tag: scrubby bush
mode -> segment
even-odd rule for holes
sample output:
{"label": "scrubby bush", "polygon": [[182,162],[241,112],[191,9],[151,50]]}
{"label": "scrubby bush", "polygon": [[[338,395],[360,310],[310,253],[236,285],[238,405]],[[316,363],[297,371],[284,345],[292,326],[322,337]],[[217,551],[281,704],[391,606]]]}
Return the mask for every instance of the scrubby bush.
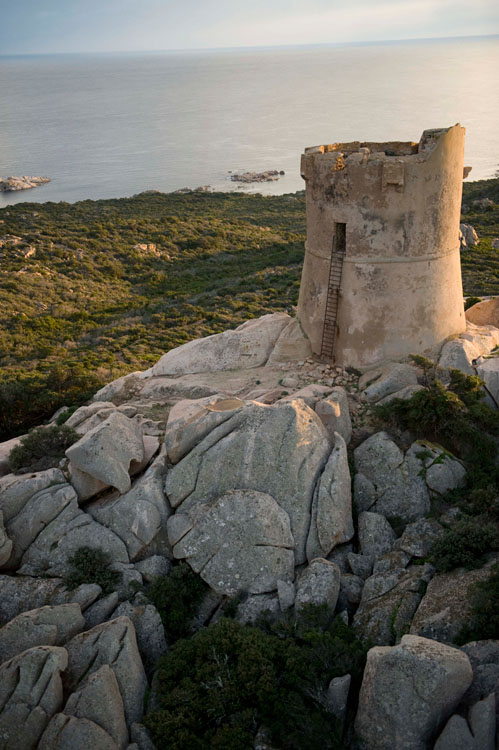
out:
{"label": "scrubby bush", "polygon": [[65,577],[65,583],[69,589],[74,589],[83,584],[98,584],[102,589],[103,594],[108,594],[115,590],[119,585],[122,579],[122,574],[118,571],[112,570],[110,566],[112,562],[110,555],[101,549],[85,546],[78,549],[68,561],[70,568],[69,574]]}
{"label": "scrubby bush", "polygon": [[461,644],[476,640],[499,639],[499,563],[492,566],[490,577],[484,581],[478,582],[470,587],[468,594],[471,607],[471,614],[470,623],[460,631],[457,641]]}
{"label": "scrubby bush", "polygon": [[[83,403],[104,383],[130,372],[148,367],[169,349],[192,339],[229,329],[252,317],[293,307],[297,301],[305,238],[305,200],[303,191],[293,196],[265,196],[228,193],[140,195],[125,199],[38,204],[35,218],[21,203],[2,212],[2,233],[22,236],[25,247],[33,245],[37,254],[27,260],[16,245],[4,245],[0,286],[0,441],[20,434],[49,418],[60,406]],[[499,257],[490,240],[499,235],[498,180],[464,183],[465,201],[473,211],[465,220],[475,226],[480,236],[480,245],[463,251],[461,258],[465,293],[476,295],[499,293]],[[491,196],[497,203],[484,211],[473,205],[473,199]],[[136,243],[155,243],[158,256],[134,250]]]}
{"label": "scrubby bush", "polygon": [[64,408],[61,412],[57,417],[55,421],[57,425],[61,425],[65,424],[72,414],[79,408],[78,405],[71,405],[73,406]]}
{"label": "scrubby bush", "polygon": [[66,449],[79,439],[78,433],[66,425],[54,425],[37,427],[22,438],[20,443],[13,448],[9,455],[9,465],[14,473],[23,473],[44,470],[56,466],[64,456]]}
{"label": "scrubby bush", "polygon": [[434,543],[430,551],[430,559],[439,572],[447,572],[457,567],[478,568],[484,563],[486,554],[490,549],[499,549],[499,537],[497,525],[488,521],[481,516],[472,518],[466,517],[459,520],[438,539]]}
{"label": "scrubby bush", "polygon": [[449,499],[457,504],[464,513],[469,516],[481,516],[485,519],[494,523],[499,523],[499,490],[492,485],[463,492],[459,490],[455,490],[449,493]]}
{"label": "scrubby bush", "polygon": [[187,563],[181,562],[172,569],[168,576],[156,578],[148,588],[146,592],[148,597],[155,606],[160,614],[168,643],[172,643],[178,639],[189,636],[192,632],[192,622],[202,599],[208,590],[207,586],[199,576],[193,572]]}
{"label": "scrubby bush", "polygon": [[467,473],[465,486],[451,491],[443,500],[459,506],[464,516],[433,545],[430,558],[439,571],[448,571],[459,566],[478,567],[484,562],[486,553],[498,547],[499,531],[498,525],[499,515],[499,466],[497,461],[499,425],[499,412],[484,403],[483,382],[476,376],[468,376],[457,370],[450,370],[448,374],[449,383],[447,388],[439,377],[441,373],[435,364],[419,355],[412,360],[423,370],[422,380],[424,387],[407,400],[396,399],[376,409],[378,417],[386,423],[411,432],[416,437],[438,442],[464,461]]}
{"label": "scrubby bush", "polygon": [[243,625],[233,620],[223,618],[215,624],[201,630],[189,640],[180,640],[161,658],[157,675],[158,709],[148,715],[145,721],[159,750],[252,750],[257,729],[263,725],[270,733],[270,741],[283,750],[332,750],[343,747],[340,729],[327,709],[326,692],[330,679],[350,672],[357,686],[365,659],[365,650],[348,626],[336,621],[323,629],[297,622],[278,634],[252,625]]}
{"label": "scrubby bush", "polygon": [[[469,488],[473,489],[499,483],[499,469],[496,461],[497,451],[496,437],[499,433],[499,412],[483,403],[482,381],[477,376],[467,376],[457,370],[450,370],[450,382],[448,387],[437,377],[438,371],[436,366],[428,360],[424,360],[424,388],[407,400],[395,399],[388,404],[376,407],[376,415],[383,421],[403,429],[407,429],[417,437],[438,442],[465,461],[467,466]],[[422,357],[413,357],[414,361],[421,366]]]}
{"label": "scrubby bush", "polygon": [[481,298],[476,296],[470,296],[465,300],[464,309],[467,310],[469,309],[476,304],[480,302],[481,302]]}

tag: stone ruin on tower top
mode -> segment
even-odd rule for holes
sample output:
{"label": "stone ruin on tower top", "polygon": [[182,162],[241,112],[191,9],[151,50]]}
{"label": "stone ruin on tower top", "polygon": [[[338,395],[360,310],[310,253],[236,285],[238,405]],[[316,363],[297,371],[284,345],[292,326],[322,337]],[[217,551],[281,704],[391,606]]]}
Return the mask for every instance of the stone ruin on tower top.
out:
{"label": "stone ruin on tower top", "polygon": [[463,168],[465,130],[458,124],[450,128],[425,130],[419,142],[341,143],[308,148],[302,156],[301,173],[306,182],[307,240],[298,307],[298,317],[315,354],[343,366],[365,367],[417,353],[431,353],[449,337],[463,332],[466,327],[464,311],[459,246],[459,227],[463,177],[468,174],[470,168]]}

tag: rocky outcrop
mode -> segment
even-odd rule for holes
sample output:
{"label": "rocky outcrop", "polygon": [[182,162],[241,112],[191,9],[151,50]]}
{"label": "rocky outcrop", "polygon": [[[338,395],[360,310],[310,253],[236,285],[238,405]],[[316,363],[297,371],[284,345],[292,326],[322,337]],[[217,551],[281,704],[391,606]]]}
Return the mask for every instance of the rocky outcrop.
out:
{"label": "rocky outcrop", "polygon": [[236,411],[244,406],[244,401],[237,398],[207,397],[199,399],[183,399],[175,404],[171,410],[167,422],[165,436],[165,445],[168,457],[173,464],[177,463],[193,448],[214,429],[226,421]]}
{"label": "rocky outcrop", "polygon": [[389,396],[397,393],[409,387],[414,387],[418,385],[418,372],[417,368],[409,364],[405,364],[393,363],[381,368],[369,371],[362,376],[359,381],[359,388],[363,390],[368,401],[377,402],[384,399]]}
{"label": "rocky outcrop", "polygon": [[405,454],[385,432],[379,432],[371,436],[354,450],[354,459],[357,472],[354,479],[354,501],[358,511],[372,511],[388,517],[395,517],[409,523],[423,517],[430,510],[430,497],[439,495],[463,485],[466,473],[462,464],[451,456],[442,448],[424,441],[417,441],[412,444]]}
{"label": "rocky outcrop", "polygon": [[354,616],[353,625],[362,638],[375,644],[382,645],[391,644],[399,640],[401,636],[409,630],[413,616],[417,609],[421,600],[425,586],[431,578],[434,569],[429,565],[413,565],[406,569],[399,567],[376,572],[365,581],[359,606]]}
{"label": "rocky outcrop", "polygon": [[67,748],[67,750],[87,750],[87,748],[98,748],[104,750],[125,750],[128,744],[128,733],[124,713],[124,708],[117,680],[113,671],[108,665],[104,665],[91,674],[81,688],[70,695],[63,712],[55,715],[50,722],[41,738],[39,750],[51,750],[55,748]]}
{"label": "rocky outcrop", "polygon": [[462,239],[461,246],[463,248],[476,246],[479,242],[479,238],[476,231],[472,225],[464,223],[460,223],[460,231],[462,235]]}
{"label": "rocky outcrop", "polygon": [[143,377],[170,375],[258,367],[266,364],[280,335],[292,319],[284,313],[274,313],[244,323],[234,330],[230,330],[200,339],[196,339],[168,352],[149,370],[143,373]]}
{"label": "rocky outcrop", "polygon": [[490,325],[479,326],[472,323],[468,319],[466,332],[444,344],[438,362],[439,367],[446,369],[457,369],[468,375],[475,375],[474,364],[479,357],[486,356],[499,345],[499,329]]}
{"label": "rocky outcrop", "polygon": [[113,617],[128,617],[134,625],[138,646],[144,665],[149,672],[153,671],[157,664],[159,657],[167,650],[167,645],[160,615],[156,609],[143,594],[137,594],[133,602],[129,601],[122,602],[113,613]]}
{"label": "rocky outcrop", "polygon": [[369,557],[374,560],[386,553],[390,551],[396,538],[394,531],[384,516],[375,513],[364,511],[359,514],[358,521],[358,528],[359,542],[362,554]]}
{"label": "rocky outcrop", "polygon": [[[36,575],[65,576],[69,569],[69,560],[80,547],[89,547],[106,551],[114,562],[123,563],[129,562],[126,546],[112,531],[95,522],[91,516],[80,509],[73,489],[67,485],[60,493],[64,492],[64,506],[60,508],[56,516],[40,530],[23,554],[19,572],[24,575]],[[13,539],[16,545],[16,535]],[[38,508],[43,509],[41,504]]]}
{"label": "rocky outcrop", "polygon": [[[484,641],[475,641],[464,645],[461,649],[469,658],[472,666],[473,674],[473,681],[463,698],[459,707],[468,708],[495,691],[497,699],[497,687],[499,683],[499,640],[486,640]],[[499,715],[496,723],[497,739],[499,742]],[[499,714],[499,701],[496,701],[496,714]]]}
{"label": "rocky outcrop", "polygon": [[[25,699],[22,709],[8,709],[5,730],[9,737],[20,715],[26,747],[119,750],[151,750],[151,742],[140,722],[147,683],[167,647],[161,616],[148,595],[148,586],[169,575],[176,560],[184,560],[209,586],[191,624],[194,630],[225,616],[226,600],[241,595],[234,604],[236,620],[253,623],[262,615],[285,623],[308,604],[326,605],[335,619],[352,624],[358,636],[380,647],[370,651],[357,718],[358,736],[364,748],[432,748],[437,739],[442,750],[458,738],[464,747],[490,742],[493,694],[499,677],[499,658],[492,642],[443,651],[469,617],[468,585],[487,576],[491,568],[437,575],[426,561],[432,546],[460,510],[447,508],[445,494],[464,485],[466,474],[463,464],[438,445],[373,431],[371,404],[408,396],[422,388],[420,368],[401,363],[361,376],[307,359],[308,345],[296,320],[278,313],[167,353],[155,369],[127,376],[104,388],[93,402],[76,410],[67,421],[81,436],[57,468],[29,474],[0,476],[0,565],[7,572],[0,577],[0,670],[33,671],[36,661],[50,676],[54,696],[62,679],[65,694],[40,711],[41,697]],[[91,582],[70,591],[64,583],[73,567],[69,560],[81,546],[104,551],[121,577],[111,591]],[[334,678],[317,700],[342,723],[347,716],[350,675]],[[445,511],[438,520],[426,517],[432,500]],[[353,498],[347,446],[350,439],[353,445]],[[480,328],[477,338],[489,341],[497,334]],[[58,653],[59,668],[44,662]]]}
{"label": "rocky outcrop", "polygon": [[132,487],[129,473],[132,461],[140,463],[144,460],[144,447],[142,430],[138,424],[121,413],[114,412],[103,422],[86,432],[81,439],[67,449],[66,454],[73,466],[80,471],[101,482],[106,486],[114,486],[121,494],[126,492]]}
{"label": "rocky outcrop", "polygon": [[347,674],[340,677],[333,678],[328,686],[327,697],[327,705],[328,709],[342,725],[346,716],[348,696],[351,683],[351,674]]}
{"label": "rocky outcrop", "polygon": [[46,606],[20,614],[5,625],[0,630],[0,664],[26,650],[35,646],[60,646],[82,630],[85,625],[80,606],[76,603],[69,603],[56,606]]}
{"label": "rocky outcrop", "polygon": [[424,558],[428,555],[433,544],[444,532],[443,526],[434,519],[422,518],[415,522],[407,525],[401,537],[395,541],[392,547],[394,551],[400,551],[406,554],[411,558]]}
{"label": "rocky outcrop", "polygon": [[425,594],[414,616],[410,631],[411,633],[444,642],[452,643],[462,628],[470,623],[471,613],[471,606],[468,595],[471,586],[488,578],[491,571],[491,563],[478,570],[468,570],[460,569],[434,576],[429,583]]}
{"label": "rocky outcrop", "polygon": [[76,636],[65,645],[68,655],[68,665],[66,675],[67,682],[72,691],[79,690],[85,680],[103,665],[109,665],[115,675],[123,702],[126,720],[128,726],[141,720],[144,696],[147,683],[146,677],[138,649],[134,625],[128,617],[120,617],[104,623]]}
{"label": "rocky outcrop", "polygon": [[83,611],[92,605],[101,594],[101,587],[95,584],[84,584],[73,590],[68,590],[61,578],[43,578],[15,575],[0,575],[0,622],[7,623],[21,613],[45,606],[55,606],[68,603],[77,603]]}
{"label": "rocky outcrop", "polygon": [[427,486],[421,473],[422,464],[417,454],[421,452],[422,448],[415,443],[405,454],[385,432],[379,432],[370,437],[354,450],[354,459],[357,472],[354,479],[354,500],[358,511],[371,511],[390,517],[397,517],[407,522],[411,522],[425,515],[430,510],[430,498]]}
{"label": "rocky outcrop", "polygon": [[267,366],[273,366],[280,363],[300,360],[304,360],[312,354],[312,348],[309,340],[305,335],[297,318],[291,318],[288,323],[282,330],[272,351],[267,361]]}
{"label": "rocky outcrop", "polygon": [[251,183],[268,182],[277,181],[279,177],[285,174],[284,171],[272,170],[268,170],[263,172],[246,172],[238,174],[231,174],[230,181],[246,184]]}
{"label": "rocky outcrop", "polygon": [[314,493],[311,511],[311,523],[306,546],[307,559],[311,560],[318,556],[327,556],[336,546],[349,541],[354,536],[354,529],[352,515],[351,490],[351,482],[346,445],[340,433],[333,433],[334,447],[317,484]]}
{"label": "rocky outcrop", "polygon": [[59,750],[84,750],[91,747],[99,748],[99,750],[118,750],[118,746],[113,741],[110,735],[93,722],[83,718],[70,717],[59,712],[50,722],[42,737],[38,746],[38,750],[52,750],[55,746]]}
{"label": "rocky outcrop", "polygon": [[491,398],[494,406],[499,409],[499,356],[480,357],[476,363],[476,371],[478,375],[484,383],[485,388],[488,394]]}
{"label": "rocky outcrop", "polygon": [[492,297],[476,303],[465,311],[465,315],[468,322],[473,324],[476,326],[493,326],[499,329],[499,297]]}
{"label": "rocky outcrop", "polygon": [[39,646],[25,651],[0,665],[0,736],[4,750],[34,750],[50,718],[61,708],[63,697],[61,673],[67,666],[67,653],[64,648],[48,646]]}
{"label": "rocky outcrop", "polygon": [[[278,580],[294,580],[294,541],[291,531],[289,514],[270,495],[252,490],[232,490],[203,505],[196,505],[189,511],[174,516],[175,522],[170,538],[175,558],[186,558],[194,571],[199,573],[215,592],[225,595],[234,595],[238,592],[261,593],[276,590]],[[184,525],[180,532],[180,516]]]}
{"label": "rocky outcrop", "polygon": [[130,560],[134,560],[141,556],[157,554],[170,556],[171,552],[167,537],[166,526],[168,518],[172,512],[165,495],[163,487],[166,469],[164,456],[159,456],[142,477],[137,480],[128,492],[121,495],[117,493],[109,494],[87,505],[86,510],[95,521],[112,531],[125,544]]}
{"label": "rocky outcrop", "polygon": [[359,698],[359,706],[354,726],[364,750],[426,750],[447,719],[451,715],[472,681],[471,665],[466,655],[454,648],[417,636],[405,635],[399,645],[392,647],[375,647],[369,651]]}
{"label": "rocky outcrop", "polygon": [[[315,485],[328,459],[331,449],[326,431],[316,414],[300,400],[277,404],[271,407],[256,403],[247,403],[207,435],[168,473],[165,483],[166,494],[172,507],[186,513],[199,503],[205,504],[233,489],[250,489],[270,495],[289,517],[295,548],[296,562],[303,562],[306,558],[305,548],[309,531],[311,506]],[[223,460],[224,472],[218,470]]]}
{"label": "rocky outcrop", "polygon": [[495,750],[496,746],[495,740],[496,732],[496,701],[495,694],[493,693],[472,706],[469,711],[468,720],[459,714],[454,714],[449,720],[434,746],[434,750],[479,750]]}
{"label": "rocky outcrop", "polygon": [[15,192],[17,191],[35,188],[42,184],[50,182],[50,178],[38,176],[12,176],[5,178],[0,178],[0,192]]}
{"label": "rocky outcrop", "polygon": [[10,453],[14,447],[20,443],[22,437],[17,437],[4,442],[0,443],[0,477],[10,473],[11,469],[10,468],[9,459]]}
{"label": "rocky outcrop", "polygon": [[325,426],[332,442],[334,442],[334,433],[339,433],[347,445],[350,442],[352,434],[352,426],[346,390],[340,386],[333,388],[326,398],[316,402],[315,407],[315,411]]}
{"label": "rocky outcrop", "polygon": [[340,590],[340,584],[341,574],[337,565],[324,559],[318,558],[311,561],[299,577],[297,584],[296,591],[295,606],[298,610],[302,607],[309,604],[320,605],[326,604],[331,611],[334,611]]}
{"label": "rocky outcrop", "polygon": [[0,567],[4,566],[8,561],[11,555],[12,551],[13,543],[8,537],[4,527],[3,518],[3,514],[0,509]]}

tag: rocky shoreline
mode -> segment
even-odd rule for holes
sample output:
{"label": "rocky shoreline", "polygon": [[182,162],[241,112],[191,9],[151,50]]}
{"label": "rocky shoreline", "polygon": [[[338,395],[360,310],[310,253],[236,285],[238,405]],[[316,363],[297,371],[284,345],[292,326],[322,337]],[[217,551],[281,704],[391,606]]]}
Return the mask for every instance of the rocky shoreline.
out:
{"label": "rocky shoreline", "polygon": [[13,192],[35,188],[52,180],[48,177],[36,176],[27,176],[10,176],[6,178],[0,178],[0,192]]}
{"label": "rocky shoreline", "polygon": [[230,181],[248,184],[252,183],[271,182],[279,180],[285,173],[283,170],[268,170],[263,172],[247,172],[235,174],[231,174]]}

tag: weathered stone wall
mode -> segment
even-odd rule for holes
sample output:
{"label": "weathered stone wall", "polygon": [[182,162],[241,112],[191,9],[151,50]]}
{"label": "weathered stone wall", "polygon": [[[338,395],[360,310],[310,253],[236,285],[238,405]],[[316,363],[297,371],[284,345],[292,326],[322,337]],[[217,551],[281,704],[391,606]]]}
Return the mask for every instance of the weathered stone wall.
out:
{"label": "weathered stone wall", "polygon": [[362,143],[336,144],[307,149],[302,157],[302,174],[307,184],[307,242],[298,309],[299,320],[311,341],[314,352],[320,355],[330,262],[336,223],[346,223],[346,248],[338,312],[334,357],[337,364],[365,367],[412,353],[429,351],[449,336],[465,330],[459,250],[459,222],[463,174],[464,128],[458,125],[447,129],[425,131],[419,143]]}

